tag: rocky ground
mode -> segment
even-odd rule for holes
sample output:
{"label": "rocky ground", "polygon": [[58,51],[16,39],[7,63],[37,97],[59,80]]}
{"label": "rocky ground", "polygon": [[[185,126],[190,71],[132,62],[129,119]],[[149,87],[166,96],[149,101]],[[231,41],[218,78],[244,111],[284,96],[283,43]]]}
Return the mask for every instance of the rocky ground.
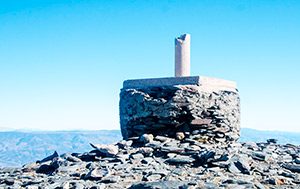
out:
{"label": "rocky ground", "polygon": [[92,189],[109,188],[129,188],[133,189],[142,188],[158,189],[173,188],[255,188],[261,189],[266,188],[300,188],[300,147],[290,144],[282,145],[276,144],[276,139],[271,139],[266,142],[260,143],[255,143],[251,142],[245,143],[218,144],[218,145],[200,143],[187,134],[182,133],[178,133],[176,139],[163,136],[158,136],[154,137],[150,134],[145,134],[140,137],[130,138],[111,145],[90,144],[94,148],[91,152],[81,153],[64,154],[60,155],[56,153],[42,160],[29,164],[25,165],[21,168],[0,168],[0,188],[20,188],[37,189],[42,188],[83,189],[88,188]]}

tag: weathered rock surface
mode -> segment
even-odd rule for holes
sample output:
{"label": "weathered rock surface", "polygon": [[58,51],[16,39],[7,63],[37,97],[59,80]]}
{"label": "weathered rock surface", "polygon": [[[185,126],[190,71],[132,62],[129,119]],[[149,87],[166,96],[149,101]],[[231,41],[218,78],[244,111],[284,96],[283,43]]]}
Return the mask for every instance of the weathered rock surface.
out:
{"label": "weathered rock surface", "polygon": [[66,189],[119,188],[151,188],[155,189],[176,188],[269,188],[297,188],[300,184],[300,169],[299,165],[300,151],[300,147],[290,144],[280,145],[275,142],[277,141],[257,143],[239,143],[235,142],[228,144],[205,144],[193,139],[193,136],[186,135],[184,139],[176,139],[158,135],[152,138],[150,134],[142,137],[136,137],[113,144],[109,145],[101,145],[91,144],[95,149],[85,153],[76,153],[59,155],[56,153],[40,161],[25,165],[20,168],[0,168],[0,188],[58,188]]}
{"label": "weathered rock surface", "polygon": [[238,91],[236,89],[228,90],[209,90],[203,86],[193,85],[176,85],[172,86],[165,86],[138,88],[122,88],[120,95],[120,119],[122,135],[124,139],[150,133],[154,135],[161,135],[168,136],[172,138],[182,139],[187,135],[192,134],[194,140],[203,143],[229,143],[233,141],[237,141],[239,137],[240,123],[240,103]]}

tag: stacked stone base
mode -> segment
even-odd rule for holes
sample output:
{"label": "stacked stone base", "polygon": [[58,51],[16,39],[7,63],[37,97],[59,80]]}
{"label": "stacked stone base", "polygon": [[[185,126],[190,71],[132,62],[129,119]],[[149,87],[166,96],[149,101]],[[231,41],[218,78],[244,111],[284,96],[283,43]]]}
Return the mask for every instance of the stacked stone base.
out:
{"label": "stacked stone base", "polygon": [[122,89],[120,95],[120,119],[122,135],[125,140],[132,137],[140,136],[144,134],[162,135],[174,138],[182,139],[187,137],[205,143],[227,143],[235,141],[239,139],[240,119],[240,114],[239,95],[237,90],[232,88],[216,87],[208,87],[205,85],[193,85],[187,84],[185,85],[155,86],[133,87],[127,87]]}

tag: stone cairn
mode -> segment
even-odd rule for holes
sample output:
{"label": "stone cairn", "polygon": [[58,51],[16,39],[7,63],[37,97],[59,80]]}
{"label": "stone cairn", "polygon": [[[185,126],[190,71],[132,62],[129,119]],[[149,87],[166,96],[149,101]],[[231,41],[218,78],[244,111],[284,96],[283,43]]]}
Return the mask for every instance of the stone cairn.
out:
{"label": "stone cairn", "polygon": [[190,36],[187,34],[175,39],[175,78],[141,79],[124,81],[120,96],[120,121],[123,138],[126,139],[144,134],[162,135],[174,138],[183,138],[188,137],[203,143],[230,143],[238,140],[240,127],[240,103],[238,91],[235,82],[212,78],[198,76],[194,77],[189,77],[190,67]]}
{"label": "stone cairn", "polygon": [[256,143],[252,142],[238,143],[240,118],[239,96],[234,82],[204,77],[189,77],[189,54],[183,54],[188,52],[190,36],[182,36],[176,39],[176,67],[176,78],[169,78],[134,80],[125,81],[120,96],[120,117],[122,133],[124,140],[109,145],[97,144],[91,144],[92,150],[84,153],[66,153],[61,155],[55,153],[39,161],[25,165],[20,168],[0,168],[0,188],[53,189],[121,189],[125,188],[136,189],[199,189],[213,188],[232,189],[247,189],[300,188],[300,147],[292,144],[277,144],[277,139],[270,139],[266,142]]}
{"label": "stone cairn", "polygon": [[185,77],[183,78],[170,78],[158,79],[125,81],[120,96],[120,119],[122,135],[125,139],[146,134],[161,135],[179,139],[187,137],[203,143],[230,143],[238,140],[240,127],[240,116],[239,95],[233,83],[221,80],[203,77]]}

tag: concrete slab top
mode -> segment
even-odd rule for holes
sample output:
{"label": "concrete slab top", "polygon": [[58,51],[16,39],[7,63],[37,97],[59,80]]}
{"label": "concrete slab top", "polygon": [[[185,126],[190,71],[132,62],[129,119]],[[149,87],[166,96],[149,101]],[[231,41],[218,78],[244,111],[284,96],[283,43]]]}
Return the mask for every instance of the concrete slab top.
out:
{"label": "concrete slab top", "polygon": [[234,89],[238,88],[236,82],[227,80],[209,77],[201,76],[191,76],[189,77],[175,77],[157,78],[141,79],[125,80],[123,83],[123,88],[141,88],[148,87],[163,86],[184,85],[195,85],[212,88],[223,88]]}

